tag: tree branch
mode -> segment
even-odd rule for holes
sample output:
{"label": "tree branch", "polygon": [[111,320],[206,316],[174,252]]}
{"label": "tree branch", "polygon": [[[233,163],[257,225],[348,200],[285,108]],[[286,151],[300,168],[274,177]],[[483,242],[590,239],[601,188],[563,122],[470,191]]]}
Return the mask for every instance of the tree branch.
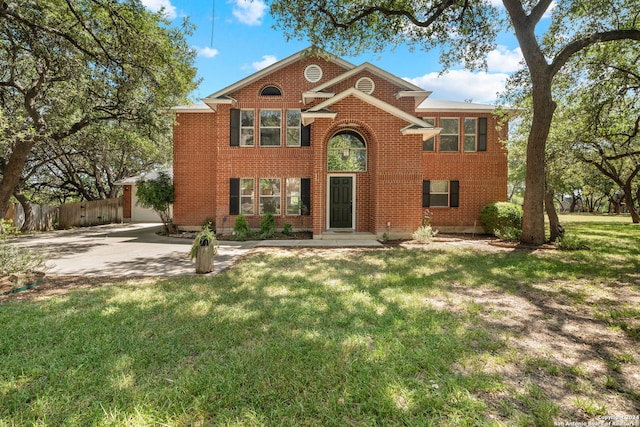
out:
{"label": "tree branch", "polygon": [[426,20],[420,21],[415,15],[406,10],[402,10],[392,9],[380,6],[374,6],[365,8],[349,20],[342,22],[339,21],[335,14],[323,6],[318,7],[318,11],[322,13],[328,17],[334,27],[344,29],[348,28],[355,23],[375,13],[380,13],[386,16],[399,16],[407,18],[410,22],[416,26],[426,28],[433,24],[448,8],[454,5],[455,0],[446,0],[435,6],[428,12],[432,14]]}
{"label": "tree branch", "polygon": [[631,29],[629,30],[616,30],[593,33],[591,36],[578,39],[566,45],[555,57],[551,64],[551,75],[554,77],[573,55],[588,47],[598,43],[621,40],[640,40],[640,30]]}

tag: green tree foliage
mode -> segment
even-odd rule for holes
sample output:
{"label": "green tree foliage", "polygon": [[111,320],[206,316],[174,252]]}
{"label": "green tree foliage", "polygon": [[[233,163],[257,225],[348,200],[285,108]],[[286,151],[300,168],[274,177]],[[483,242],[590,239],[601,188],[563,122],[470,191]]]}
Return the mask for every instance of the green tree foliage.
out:
{"label": "green tree foliage", "polygon": [[174,188],[172,178],[165,172],[160,172],[156,178],[147,180],[142,179],[137,182],[137,190],[138,204],[143,207],[152,209],[160,216],[165,228],[165,232],[171,232],[172,224],[171,207],[174,201]]}
{"label": "green tree foliage", "polygon": [[[18,186],[50,164],[43,154],[54,158],[59,163],[52,168],[62,170],[62,162],[76,163],[80,144],[94,151],[79,169],[93,165],[100,158],[99,150],[110,151],[117,142],[116,128],[132,131],[137,126],[144,130],[169,128],[171,117],[161,109],[186,101],[186,96],[195,86],[194,53],[185,40],[184,33],[190,29],[187,23],[182,29],[171,28],[161,14],[148,12],[138,0],[71,0],[67,1],[44,0],[0,3],[0,97],[3,113],[9,125],[3,132],[2,139],[7,148],[3,153],[0,187],[0,212],[6,209],[11,195]],[[76,171],[76,183],[93,179],[98,189],[100,179],[105,180],[105,171],[91,175]],[[135,131],[123,140],[127,145],[140,143],[139,134]],[[28,172],[23,174],[27,161],[34,162]],[[106,183],[103,189],[93,193],[112,192]],[[102,136],[102,141],[90,141],[98,135]],[[150,143],[155,140],[149,131]],[[68,147],[61,145],[70,140]]]}
{"label": "green tree foliage", "polygon": [[[289,38],[308,39],[312,44],[344,54],[357,54],[367,50],[381,51],[389,46],[407,43],[426,49],[441,47],[441,59],[445,67],[460,63],[471,69],[485,66],[486,54],[495,47],[495,38],[499,31],[511,30],[518,40],[531,78],[526,89],[531,92],[532,124],[527,137],[524,212],[522,240],[527,243],[542,244],[545,240],[544,216],[545,178],[545,148],[556,104],[552,95],[552,84],[556,76],[573,56],[591,46],[601,43],[611,43],[626,39],[640,40],[640,22],[637,18],[640,0],[613,0],[609,2],[573,0],[558,2],[551,0],[502,0],[506,13],[487,0],[468,1],[448,0],[373,0],[354,2],[346,0],[326,0],[315,2],[300,0],[273,0],[271,4],[271,12],[277,19],[277,25]],[[538,25],[553,4],[551,24],[544,33]]]}

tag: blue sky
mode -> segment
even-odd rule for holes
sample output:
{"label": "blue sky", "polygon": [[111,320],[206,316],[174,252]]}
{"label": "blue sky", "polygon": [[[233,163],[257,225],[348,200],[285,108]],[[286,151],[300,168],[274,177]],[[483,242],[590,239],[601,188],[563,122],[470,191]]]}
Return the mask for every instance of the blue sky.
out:
{"label": "blue sky", "polygon": [[[274,21],[269,14],[268,5],[262,0],[140,0],[150,10],[157,11],[163,8],[165,15],[176,25],[180,25],[185,16],[196,26],[193,36],[188,37],[188,42],[198,53],[196,64],[198,75],[202,80],[199,89],[192,94],[195,101],[229,85],[277,61],[285,58],[307,47],[309,43],[298,41],[286,41],[283,35],[272,27]],[[408,46],[399,46],[381,53],[364,54],[357,57],[342,57],[356,66],[366,61],[376,65],[427,90],[434,91],[430,98],[437,99],[491,103],[495,100],[497,92],[501,91],[508,75],[518,69],[521,56],[515,37],[503,34],[498,40],[499,46],[488,57],[489,73],[465,71],[460,67],[440,76],[441,66],[438,61],[438,51],[426,52],[417,48],[412,53]],[[500,0],[491,0],[496,4],[501,5]]]}

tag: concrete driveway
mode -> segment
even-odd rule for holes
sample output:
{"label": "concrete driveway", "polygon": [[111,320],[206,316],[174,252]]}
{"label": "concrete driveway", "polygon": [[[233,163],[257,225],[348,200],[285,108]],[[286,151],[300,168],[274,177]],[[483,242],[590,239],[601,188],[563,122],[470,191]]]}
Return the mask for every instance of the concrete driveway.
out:
{"label": "concrete driveway", "polygon": [[[165,276],[195,274],[195,261],[191,261],[188,255],[192,240],[166,237],[155,234],[162,227],[157,224],[139,224],[130,223],[98,226],[69,230],[65,230],[18,237],[15,242],[20,245],[39,249],[46,254],[48,261],[47,275],[70,276]],[[214,262],[214,274],[226,269],[237,259],[255,246],[257,242],[221,242],[218,254]]]}

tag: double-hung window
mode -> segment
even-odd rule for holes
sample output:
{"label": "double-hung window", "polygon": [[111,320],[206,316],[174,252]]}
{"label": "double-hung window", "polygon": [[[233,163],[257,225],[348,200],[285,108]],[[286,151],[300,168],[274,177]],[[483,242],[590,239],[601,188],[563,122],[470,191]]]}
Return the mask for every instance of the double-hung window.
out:
{"label": "double-hung window", "polygon": [[440,134],[440,152],[455,152],[459,151],[459,118],[443,118],[439,120],[442,130]]}
{"label": "double-hung window", "polygon": [[[430,152],[435,151],[435,136],[434,136],[425,141],[423,141],[423,151],[427,151]],[[435,127],[435,122],[436,122],[435,118],[423,118],[422,120],[429,125]]]}
{"label": "double-hung window", "polygon": [[300,110],[286,110],[286,146],[301,146],[301,114]]}
{"label": "double-hung window", "polygon": [[464,118],[464,152],[473,152],[477,151],[477,118]]}
{"label": "double-hung window", "polygon": [[254,180],[251,178],[241,178],[240,181],[240,212],[244,215],[254,215]]}
{"label": "double-hung window", "polygon": [[423,183],[423,194],[422,207],[459,207],[459,196],[460,188],[459,181],[433,180],[425,180]]}
{"label": "double-hung window", "polygon": [[281,214],[281,180],[278,178],[260,178],[260,214],[271,213],[277,215]]}
{"label": "double-hung window", "polygon": [[286,215],[300,215],[301,213],[302,202],[301,197],[301,178],[286,178]]}
{"label": "double-hung window", "polygon": [[260,146],[281,146],[281,130],[282,114],[281,110],[260,110]]}
{"label": "double-hung window", "polygon": [[240,110],[240,146],[254,146],[254,110]]}

